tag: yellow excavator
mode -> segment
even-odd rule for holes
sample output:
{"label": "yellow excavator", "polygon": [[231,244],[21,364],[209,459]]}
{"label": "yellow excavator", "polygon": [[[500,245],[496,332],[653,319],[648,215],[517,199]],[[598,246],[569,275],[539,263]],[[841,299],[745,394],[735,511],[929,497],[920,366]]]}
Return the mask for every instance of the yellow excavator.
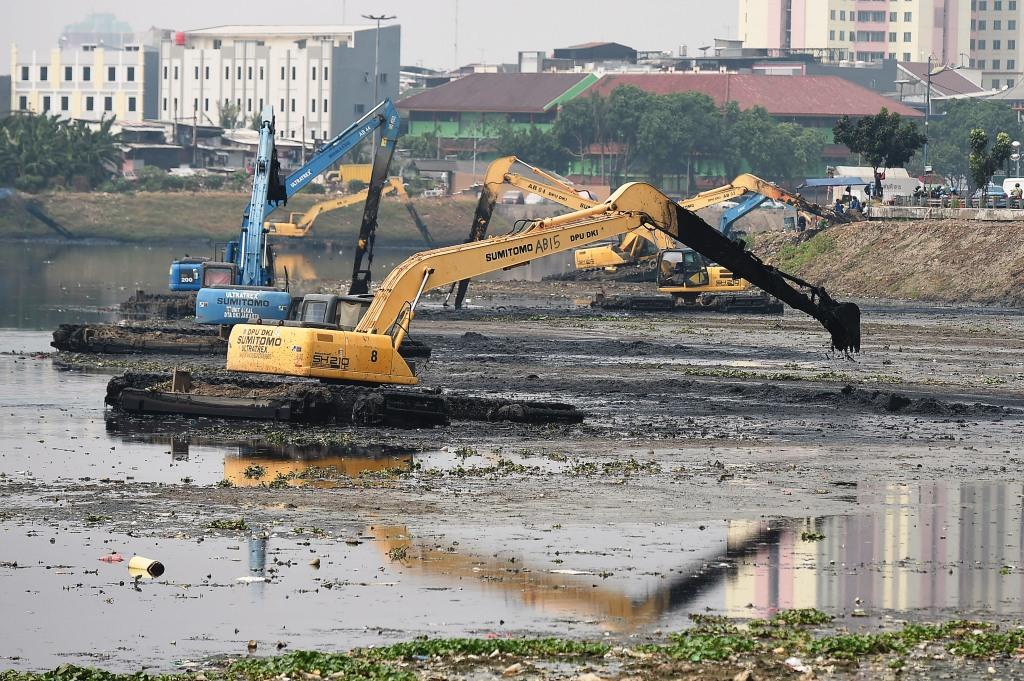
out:
{"label": "yellow excavator", "polygon": [[[544,198],[573,210],[590,208],[597,204],[596,198],[588,190],[578,190],[553,173],[531,165],[515,156],[506,156],[494,160],[488,166],[466,244],[485,239],[502,186],[509,185]],[[452,286],[445,300],[446,307],[452,292],[456,292],[455,308],[461,308],[468,289],[469,280],[465,279]],[[512,170],[517,166],[522,166],[534,177],[527,177]]]}
{"label": "yellow excavator", "polygon": [[[304,212],[291,212],[287,222],[266,222],[265,226],[273,236],[291,238],[302,238],[307,236],[312,229],[316,220],[322,215],[329,212],[365,202],[369,192],[369,187],[359,192],[349,195],[329,199],[319,202]],[[433,246],[434,242],[427,227],[416,210],[400,177],[390,177],[382,190],[381,195],[394,193],[402,200],[413,221],[427,246]]]}
{"label": "yellow excavator", "polygon": [[855,304],[835,302],[825,290],[767,265],[649,184],[633,183],[621,187],[603,204],[552,218],[531,222],[518,231],[498,237],[422,252],[407,259],[390,273],[373,296],[338,296],[332,316],[317,316],[319,322],[306,326],[300,321],[239,324],[232,329],[227,349],[227,370],[307,377],[352,383],[416,385],[419,381],[413,365],[400,353],[417,308],[426,291],[494,271],[523,265],[537,258],[606,240],[643,227],[658,229],[791,306],[813,316],[830,332],[832,348],[844,352],[860,351],[860,310]]}
{"label": "yellow excavator", "polygon": [[[700,193],[679,203],[688,210],[695,211],[750,193],[751,198],[722,215],[718,229],[725,235],[731,237],[742,236],[732,229],[736,221],[769,199],[792,206],[799,212],[826,218],[833,222],[842,221],[842,218],[829,209],[811,203],[799,196],[753,174],[741,174],[728,184]],[[623,266],[655,261],[660,251],[677,248],[678,245],[656,230],[638,230],[622,237],[617,243],[601,245],[586,249],[577,249],[574,254],[576,268],[581,270],[598,269],[614,269]]]}

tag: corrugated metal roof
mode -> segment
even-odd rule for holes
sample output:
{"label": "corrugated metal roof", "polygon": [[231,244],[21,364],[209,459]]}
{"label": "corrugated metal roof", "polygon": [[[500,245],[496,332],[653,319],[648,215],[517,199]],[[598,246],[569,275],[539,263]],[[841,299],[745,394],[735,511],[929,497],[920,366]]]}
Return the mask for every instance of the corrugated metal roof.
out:
{"label": "corrugated metal roof", "polygon": [[590,91],[606,96],[619,85],[631,85],[655,94],[699,92],[709,95],[719,107],[728,101],[734,101],[743,109],[759,106],[765,108],[772,116],[817,117],[865,116],[877,114],[882,107],[906,117],[921,118],[923,114],[894,100],[890,99],[836,76],[791,76],[703,73],[613,74],[604,76]]}
{"label": "corrugated metal roof", "polygon": [[527,113],[542,113],[562,95],[590,74],[534,74],[526,73],[496,74],[478,73],[432,88],[403,100],[398,105],[401,110],[412,111],[493,112]]}
{"label": "corrugated metal roof", "polygon": [[[984,92],[984,89],[955,70],[947,70],[932,76],[931,81],[933,92],[945,96],[970,94]],[[927,62],[900,62],[899,67],[907,72],[921,82],[926,82],[929,66]],[[933,72],[942,66],[932,64]]]}

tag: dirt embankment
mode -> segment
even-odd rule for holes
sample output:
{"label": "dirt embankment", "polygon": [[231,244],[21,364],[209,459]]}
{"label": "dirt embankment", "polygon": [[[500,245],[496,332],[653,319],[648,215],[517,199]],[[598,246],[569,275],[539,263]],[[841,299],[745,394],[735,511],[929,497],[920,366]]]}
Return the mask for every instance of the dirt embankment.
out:
{"label": "dirt embankment", "polygon": [[833,293],[910,300],[994,304],[1024,306],[1024,223],[942,221],[863,222],[835,226],[809,239],[788,231],[756,235],[753,250],[766,261],[809,280],[826,285]]}
{"label": "dirt embankment", "polygon": [[[204,240],[224,241],[236,236],[248,194],[222,192],[174,193],[141,192],[129,194],[81,193],[60,192],[32,197],[15,197],[0,202],[0,238],[42,238],[56,236],[54,232],[26,210],[25,199],[33,201],[48,215],[80,238],[112,239],[129,242],[174,242]],[[416,199],[414,205],[436,241],[440,243],[454,243],[464,240],[468,233],[476,202],[472,197]],[[360,204],[321,215],[306,240],[351,240],[357,234],[364,207]],[[421,243],[421,237],[402,203],[393,197],[385,197],[381,204],[379,220],[400,242]],[[273,221],[288,221],[290,213],[302,212],[329,196],[304,194],[295,197],[271,216]],[[504,226],[502,217],[495,215],[495,227]]]}

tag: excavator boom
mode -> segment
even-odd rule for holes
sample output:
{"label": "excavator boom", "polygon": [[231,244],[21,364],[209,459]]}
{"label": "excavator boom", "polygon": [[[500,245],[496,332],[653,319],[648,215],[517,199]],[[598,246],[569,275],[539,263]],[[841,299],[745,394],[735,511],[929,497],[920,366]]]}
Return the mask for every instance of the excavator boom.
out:
{"label": "excavator boom", "polygon": [[384,279],[361,319],[349,330],[273,325],[241,325],[234,327],[228,344],[227,369],[361,382],[417,384],[416,374],[399,352],[423,292],[471,277],[523,264],[535,259],[622,234],[643,227],[652,227],[685,244],[706,257],[715,260],[786,303],[816,318],[831,333],[832,347],[843,352],[860,350],[859,307],[835,302],[823,288],[813,286],[762,263],[690,211],[681,207],[649,184],[633,183],[620,188],[605,204],[534,223],[532,228],[495,238],[423,252],[404,261]]}

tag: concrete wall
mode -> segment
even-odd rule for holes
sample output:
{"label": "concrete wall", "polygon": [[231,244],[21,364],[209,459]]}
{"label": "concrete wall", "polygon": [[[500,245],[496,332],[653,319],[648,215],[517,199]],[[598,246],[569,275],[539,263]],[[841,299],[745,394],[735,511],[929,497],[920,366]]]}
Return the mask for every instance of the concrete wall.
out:
{"label": "concrete wall", "polygon": [[[375,106],[374,95],[374,62],[376,46],[376,30],[367,30],[356,33],[351,47],[335,49],[332,58],[333,70],[331,76],[333,110],[331,114],[331,126],[335,133],[345,128]],[[378,101],[388,98],[397,101],[399,86],[401,29],[399,25],[381,26],[380,32]]]}

